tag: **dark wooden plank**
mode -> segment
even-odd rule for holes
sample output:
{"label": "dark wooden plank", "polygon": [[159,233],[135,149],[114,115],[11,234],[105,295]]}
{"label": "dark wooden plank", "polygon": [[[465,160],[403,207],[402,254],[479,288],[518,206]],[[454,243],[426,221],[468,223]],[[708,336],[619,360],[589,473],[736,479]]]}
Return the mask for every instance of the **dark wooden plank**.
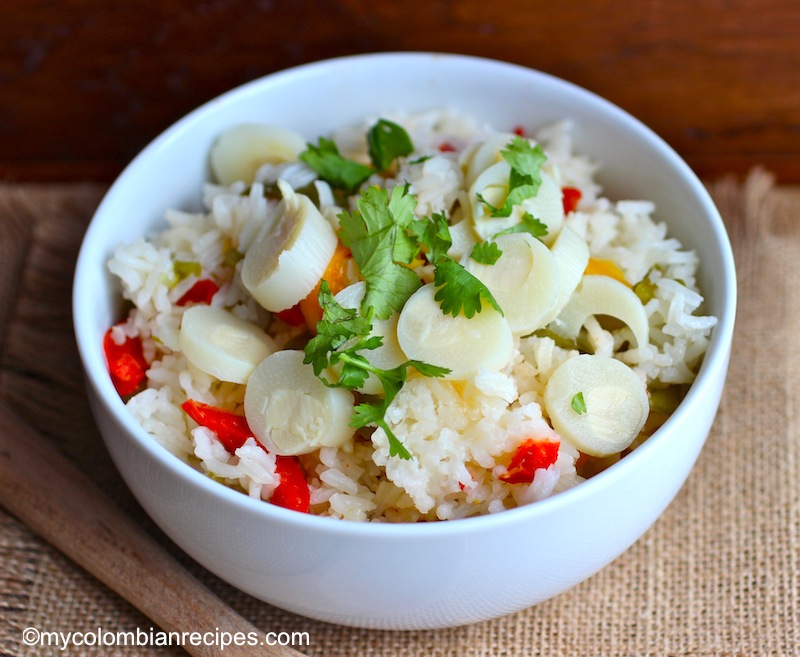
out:
{"label": "dark wooden plank", "polygon": [[83,379],[72,327],[71,298],[72,274],[83,233],[105,188],[97,185],[35,185],[13,186],[0,184],[0,251],[14,257],[0,259],[0,318],[4,317],[0,359],[0,396],[34,427],[51,438],[88,471],[109,472],[110,460],[100,442],[86,400]]}
{"label": "dark wooden plank", "polygon": [[330,56],[381,50],[434,50],[466,53],[508,60],[556,74],[603,95],[645,121],[678,150],[700,174],[710,178],[729,171],[743,172],[759,162],[777,173],[779,181],[800,182],[800,5],[794,0],[653,0],[627,4],[610,0],[575,3],[516,0],[487,4],[484,0],[384,3],[350,0],[263,1],[241,0],[189,3],[178,0],[131,0],[125,3],[94,0],[4,2],[0,19],[0,180],[109,180],[154,136],[193,107],[238,84],[282,68]]}

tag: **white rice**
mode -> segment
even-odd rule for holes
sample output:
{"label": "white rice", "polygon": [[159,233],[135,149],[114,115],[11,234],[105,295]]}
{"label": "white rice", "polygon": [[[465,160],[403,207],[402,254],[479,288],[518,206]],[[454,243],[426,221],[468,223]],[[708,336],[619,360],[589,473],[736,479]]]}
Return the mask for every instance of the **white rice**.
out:
{"label": "white rice", "polygon": [[[541,410],[545,381],[558,365],[578,352],[559,347],[551,337],[530,337],[516,340],[514,360],[501,372],[483,370],[466,383],[411,375],[387,411],[386,420],[414,457],[408,461],[390,456],[387,436],[381,428],[343,448],[325,447],[300,459],[308,477],[313,513],[352,520],[391,521],[444,520],[494,512],[538,501],[582,482],[576,470],[578,450],[554,431]],[[123,296],[134,305],[126,320],[113,330],[116,340],[139,335],[148,361],[147,388],[126,402],[131,413],[161,445],[208,475],[253,497],[268,500],[279,483],[274,458],[251,439],[234,454],[228,453],[211,430],[196,426],[179,407],[188,398],[243,414],[244,386],[221,382],[193,367],[178,350],[178,332],[184,308],[175,303],[199,278],[192,274],[175,284],[174,261],[200,263],[204,275],[222,283],[211,303],[266,328],[281,347],[300,334],[257,305],[242,286],[236,256],[245,252],[278,204],[265,198],[263,186],[282,178],[298,189],[314,181],[315,173],[303,164],[262,166],[248,192],[241,182],[228,188],[209,184],[202,191],[205,212],[167,211],[163,231],[118,248],[107,265],[121,283]],[[649,277],[654,295],[644,306],[650,325],[650,344],[620,351],[630,335],[628,328],[608,331],[593,317],[585,324],[594,352],[618,357],[652,387],[692,383],[716,319],[702,314],[702,298],[696,286],[697,256],[668,235],[666,225],[653,220],[653,203],[637,200],[610,201],[594,180],[595,164],[573,152],[568,121],[544,127],[535,136],[548,153],[547,167],[556,173],[562,186],[578,187],[582,195],[578,210],[568,217],[569,225],[588,243],[592,257],[615,261],[629,282]],[[458,152],[495,131],[456,111],[448,110],[386,117],[406,127],[417,150],[403,162],[396,180],[371,179],[387,187],[408,181],[417,200],[417,216],[427,216],[466,201]],[[560,443],[558,460],[548,468],[538,470],[531,484],[509,484],[500,480],[517,445],[532,436]],[[333,136],[343,155],[366,163],[365,126],[347,126]],[[323,213],[336,227],[338,211],[327,183],[315,181]]]}

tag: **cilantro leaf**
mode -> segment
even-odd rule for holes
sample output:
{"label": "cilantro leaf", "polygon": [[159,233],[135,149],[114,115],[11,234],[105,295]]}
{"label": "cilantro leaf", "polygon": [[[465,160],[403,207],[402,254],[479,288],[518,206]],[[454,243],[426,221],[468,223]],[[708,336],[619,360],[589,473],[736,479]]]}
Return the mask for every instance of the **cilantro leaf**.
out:
{"label": "cilantro leaf", "polygon": [[503,253],[502,251],[495,242],[487,241],[475,244],[471,252],[470,257],[477,262],[486,265],[494,265]]}
{"label": "cilantro leaf", "polygon": [[587,408],[585,402],[584,397],[582,392],[577,392],[573,397],[571,401],[571,407],[577,414],[581,415],[587,413]]}
{"label": "cilantro leaf", "polygon": [[502,207],[496,207],[487,202],[482,196],[478,195],[479,200],[486,205],[493,217],[506,217],[510,216],[514,206],[519,205],[524,201],[535,196],[541,185],[541,166],[547,159],[541,145],[532,146],[528,140],[516,136],[501,152],[504,159],[509,163],[511,168],[509,178],[508,192]]}
{"label": "cilantro leaf", "polygon": [[387,436],[390,449],[390,456],[397,456],[403,459],[411,459],[411,454],[390,428],[385,419],[386,411],[406,381],[408,367],[413,367],[425,376],[440,377],[450,373],[449,369],[413,360],[409,360],[395,368],[386,370],[369,366],[370,371],[376,375],[383,385],[384,391],[384,399],[373,402],[363,402],[354,408],[354,414],[350,422],[350,426],[357,428],[373,425],[381,428]]}
{"label": "cilantro leaf", "polygon": [[443,211],[426,218],[415,220],[410,224],[409,229],[416,239],[419,245],[423,247],[429,262],[434,264],[446,255],[452,244],[452,239],[449,229],[449,223],[446,215]]}
{"label": "cilantro leaf", "polygon": [[[324,315],[317,325],[317,335],[306,344],[304,363],[312,365],[315,373],[325,385],[353,390],[361,388],[370,374],[374,375],[383,386],[384,398],[373,402],[363,402],[355,407],[349,425],[356,428],[372,425],[382,428],[388,437],[391,455],[410,460],[411,454],[391,430],[384,418],[386,411],[406,381],[408,368],[413,367],[424,376],[438,377],[446,375],[451,370],[419,361],[410,360],[392,369],[387,370],[374,366],[362,352],[374,349],[382,345],[382,336],[371,335],[372,325],[370,318],[358,316],[358,310],[341,307],[332,294],[327,281],[322,280],[318,297]],[[338,363],[342,366],[335,382],[331,382],[322,376],[323,370]]]}
{"label": "cilantro leaf", "polygon": [[507,234],[516,233],[529,233],[535,237],[539,238],[548,234],[548,230],[547,225],[527,212],[524,212],[520,223],[514,225],[494,235],[496,237]]}
{"label": "cilantro leaf", "polygon": [[413,145],[407,132],[400,126],[388,120],[380,119],[369,131],[367,137],[369,154],[372,162],[376,169],[381,172],[387,170],[397,157],[409,155],[413,150]]}
{"label": "cilantro leaf", "polygon": [[332,187],[352,193],[374,173],[387,170],[397,157],[409,155],[413,150],[413,144],[407,133],[401,126],[381,118],[367,133],[368,151],[373,167],[350,160],[341,155],[335,142],[321,136],[316,146],[309,143],[304,151],[298,157],[315,171],[321,179],[329,183]]}
{"label": "cilantro leaf", "polygon": [[448,368],[431,364],[416,360],[410,360],[404,365],[414,367],[418,372],[424,376],[434,378],[439,378],[449,374],[451,370]]}
{"label": "cilantro leaf", "polygon": [[[390,456],[397,456],[403,459],[411,459],[411,454],[390,428],[385,419],[385,414],[388,408],[406,381],[408,365],[413,361],[409,361],[393,369],[386,370],[367,365],[368,370],[378,378],[384,389],[384,398],[373,402],[363,402],[355,407],[353,416],[350,421],[350,427],[359,428],[371,425],[382,428],[388,439],[390,450]],[[349,355],[344,355],[343,360],[347,363],[355,364]]]}
{"label": "cilantro leaf", "polygon": [[[352,353],[350,348],[345,353],[350,354],[351,360],[342,363],[342,367],[337,381],[335,387],[341,387],[350,390],[354,390],[363,386],[369,375],[369,371],[365,368],[369,365],[369,361],[362,355],[358,353]],[[331,359],[338,361],[342,354],[334,354]]]}
{"label": "cilantro leaf", "polygon": [[357,428],[372,425],[379,427],[383,430],[387,437],[390,449],[390,456],[396,456],[402,459],[407,460],[411,459],[412,455],[394,433],[384,420],[385,406],[382,402],[376,403],[365,403],[360,404],[355,407],[353,416],[351,420],[350,426]]}
{"label": "cilantro leaf", "polygon": [[465,317],[470,318],[481,311],[483,300],[491,305],[502,315],[503,311],[486,286],[477,278],[458,263],[448,257],[444,257],[437,263],[434,274],[434,284],[438,288],[433,299],[440,302],[441,311],[446,315],[451,313],[454,317],[463,312]]}
{"label": "cilantro leaf", "polygon": [[393,258],[396,263],[410,264],[419,253],[419,245],[415,238],[408,233],[408,229],[414,221],[414,212],[416,205],[416,198],[409,192],[410,186],[406,185],[402,187],[394,187],[387,207],[397,227],[393,251]]}
{"label": "cilantro leaf", "polygon": [[386,190],[376,187],[367,188],[356,203],[357,211],[340,213],[340,237],[343,244],[349,248],[366,282],[366,292],[362,305],[362,314],[368,315],[372,312],[378,319],[388,319],[394,309],[399,311],[407,299],[421,284],[417,274],[402,263],[408,261],[408,255],[413,246],[409,247],[406,229],[413,219],[413,210],[417,201],[406,189],[398,186],[393,189],[391,201]]}
{"label": "cilantro leaf", "polygon": [[405,364],[391,370],[379,370],[375,368],[372,370],[380,380],[384,388],[384,398],[373,402],[362,402],[356,406],[350,421],[350,426],[357,428],[369,426],[375,426],[381,428],[387,436],[390,450],[390,456],[397,456],[406,460],[410,459],[412,455],[390,428],[385,419],[385,414],[389,406],[406,380],[406,373],[407,365]]}
{"label": "cilantro leaf", "polygon": [[299,154],[299,158],[315,171],[321,179],[329,183],[332,187],[341,188],[351,192],[358,188],[374,172],[372,168],[347,159],[340,155],[338,148],[334,141],[320,137],[317,146],[307,143],[307,148]]}
{"label": "cilantro leaf", "polygon": [[382,400],[378,402],[363,402],[355,406],[353,415],[350,421],[350,426],[357,429],[370,426],[371,425],[376,426],[384,422],[385,409]]}
{"label": "cilantro leaf", "polygon": [[511,165],[512,169],[520,179],[525,178],[525,181],[538,187],[541,183],[540,168],[547,158],[540,144],[533,146],[528,140],[516,135],[501,153],[506,161]]}
{"label": "cilantro leaf", "polygon": [[317,333],[306,345],[304,363],[312,364],[315,375],[319,376],[323,370],[332,364],[329,354],[335,352],[351,339],[361,336],[367,336],[371,330],[371,321],[367,318],[357,316],[357,310],[342,307],[335,299],[326,280],[322,280],[318,296],[320,306],[323,310],[323,318],[317,324]]}

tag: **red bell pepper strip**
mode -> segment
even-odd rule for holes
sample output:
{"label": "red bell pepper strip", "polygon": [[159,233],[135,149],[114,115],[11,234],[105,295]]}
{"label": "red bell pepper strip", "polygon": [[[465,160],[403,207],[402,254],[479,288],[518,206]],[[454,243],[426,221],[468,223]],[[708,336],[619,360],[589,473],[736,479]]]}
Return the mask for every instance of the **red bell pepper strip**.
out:
{"label": "red bell pepper strip", "polygon": [[540,440],[528,439],[518,446],[512,458],[507,471],[499,477],[502,481],[513,484],[520,483],[532,483],[536,469],[549,467],[558,459],[559,443],[547,440]]}
{"label": "red bell pepper strip", "polygon": [[287,324],[295,327],[300,326],[305,324],[305,317],[302,311],[299,303],[289,308],[276,313],[277,317]]}
{"label": "red bell pepper strip", "polygon": [[195,282],[193,286],[175,303],[179,306],[184,306],[190,303],[201,303],[210,304],[213,297],[219,290],[219,286],[211,279],[202,279]]}
{"label": "red bell pepper strip", "polygon": [[565,214],[568,214],[576,209],[582,195],[581,191],[579,189],[572,187],[562,187],[563,205]]}
{"label": "red bell pepper strip", "polygon": [[[248,425],[245,417],[213,406],[192,400],[188,400],[180,406],[196,423],[215,432],[218,438],[228,452],[233,453],[253,435]],[[305,476],[296,457],[286,456],[276,456],[276,472],[280,479],[280,483],[273,493],[269,501],[279,506],[307,513],[310,505],[310,493]],[[267,450],[259,443],[261,449]]]}
{"label": "red bell pepper strip", "polygon": [[296,511],[308,513],[310,505],[310,492],[305,475],[296,457],[276,456],[276,472],[280,477],[281,482],[272,494],[270,500],[273,504]]}
{"label": "red bell pepper strip", "polygon": [[149,366],[143,355],[142,343],[140,337],[128,338],[121,344],[117,344],[111,336],[112,329],[108,329],[104,336],[103,345],[111,379],[120,397],[127,397],[137,391],[145,380],[145,373]]}
{"label": "red bell pepper strip", "polygon": [[188,400],[180,406],[196,423],[215,432],[218,438],[228,452],[233,453],[247,441],[253,435],[248,425],[245,417],[210,405],[192,400]]}

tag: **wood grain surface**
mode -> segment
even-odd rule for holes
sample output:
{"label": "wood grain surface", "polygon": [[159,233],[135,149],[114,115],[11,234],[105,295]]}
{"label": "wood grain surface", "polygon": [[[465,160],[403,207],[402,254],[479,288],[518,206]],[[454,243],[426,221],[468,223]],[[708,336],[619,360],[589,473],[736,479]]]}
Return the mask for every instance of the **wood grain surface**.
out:
{"label": "wood grain surface", "polygon": [[800,4],[795,0],[648,0],[632,3],[609,0],[573,2],[457,0],[388,2],[336,0],[4,0],[0,5],[0,181],[110,181],[150,139],[192,108],[234,86],[285,67],[334,56],[387,50],[431,50],[479,55],[510,61],[552,73],[599,93],[637,116],[665,138],[702,177],[713,178],[728,172],[743,173],[759,163],[776,174],[779,182],[800,182]]}

